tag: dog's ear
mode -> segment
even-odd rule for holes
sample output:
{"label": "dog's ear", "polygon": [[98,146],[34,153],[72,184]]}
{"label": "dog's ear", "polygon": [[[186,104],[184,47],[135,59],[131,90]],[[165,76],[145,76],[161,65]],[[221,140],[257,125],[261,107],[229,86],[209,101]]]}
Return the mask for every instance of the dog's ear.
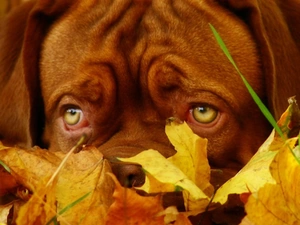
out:
{"label": "dog's ear", "polygon": [[276,1],[270,0],[219,0],[219,3],[233,12],[244,22],[248,25],[253,34],[257,42],[258,49],[261,55],[262,67],[264,73],[268,98],[268,105],[277,120],[288,106],[288,98],[296,95],[300,100],[300,12],[300,1],[296,0],[280,0]]}
{"label": "dog's ear", "polygon": [[39,139],[43,128],[43,104],[40,91],[39,78],[39,61],[41,46],[44,38],[51,24],[61,16],[69,7],[71,2],[76,2],[69,0],[56,1],[48,0],[41,1],[29,1],[16,8],[6,15],[0,23],[0,124],[0,140],[7,145],[16,145],[24,147],[29,147],[39,143]]}

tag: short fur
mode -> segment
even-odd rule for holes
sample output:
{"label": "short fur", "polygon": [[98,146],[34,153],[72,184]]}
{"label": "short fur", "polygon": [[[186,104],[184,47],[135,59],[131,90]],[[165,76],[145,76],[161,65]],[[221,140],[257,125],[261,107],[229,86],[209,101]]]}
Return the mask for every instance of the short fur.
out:
{"label": "short fur", "polygon": [[[173,155],[174,151],[163,130],[168,117],[176,117],[183,121],[187,121],[195,133],[208,139],[208,157],[212,167],[223,169],[228,174],[221,177],[223,181],[229,178],[246,163],[270,133],[271,128],[253,101],[238,75],[217,44],[209,27],[209,22],[217,29],[241,71],[277,119],[286,108],[288,97],[300,94],[300,30],[300,2],[296,0],[214,0],[72,0],[38,0],[26,2],[13,10],[2,20],[0,30],[0,137],[5,144],[27,147],[38,145],[55,151],[68,151],[78,140],[82,133],[87,133],[87,143],[95,145],[109,158],[131,156],[143,150],[151,148],[159,150],[165,156]],[[194,120],[190,111],[193,107],[210,105],[219,112],[217,119],[209,124],[199,124]],[[82,109],[86,123],[76,127],[66,125],[63,119],[64,111],[70,106]],[[128,174],[125,169],[120,176],[128,176],[131,172],[130,168]],[[218,180],[214,183],[223,183]]]}

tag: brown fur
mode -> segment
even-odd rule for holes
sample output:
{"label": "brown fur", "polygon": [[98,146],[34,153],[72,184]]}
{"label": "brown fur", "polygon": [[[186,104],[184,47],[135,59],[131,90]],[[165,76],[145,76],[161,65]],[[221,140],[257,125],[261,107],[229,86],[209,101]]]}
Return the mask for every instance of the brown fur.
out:
{"label": "brown fur", "polygon": [[[183,121],[187,120],[195,133],[209,139],[208,156],[212,167],[223,169],[229,173],[221,178],[225,180],[241,168],[250,158],[267,136],[271,128],[253,101],[238,75],[217,44],[208,25],[210,23],[217,29],[230,51],[240,70],[277,119],[287,106],[287,98],[299,94],[300,60],[299,45],[300,3],[295,0],[282,1],[226,0],[215,1],[205,0],[181,0],[177,1],[161,0],[113,0],[67,0],[55,1],[45,0],[25,2],[21,7],[14,10],[2,21],[0,33],[0,135],[5,144],[29,147],[38,144],[51,150],[68,151],[84,132],[88,135],[87,143],[96,145],[109,159],[118,156],[130,156],[149,148],[157,149],[167,157],[175,153],[164,133],[165,120],[170,117],[176,117]],[[191,121],[189,109],[202,104],[211,105],[219,111],[219,118],[211,124],[197,124]],[[80,107],[85,115],[88,125],[78,128],[66,129],[62,117],[65,108],[70,105]]]}

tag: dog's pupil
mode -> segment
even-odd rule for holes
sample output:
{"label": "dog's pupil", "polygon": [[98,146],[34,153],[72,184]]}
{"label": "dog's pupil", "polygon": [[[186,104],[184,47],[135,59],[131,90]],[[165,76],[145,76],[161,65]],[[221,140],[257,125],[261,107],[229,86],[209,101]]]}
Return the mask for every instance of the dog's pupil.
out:
{"label": "dog's pupil", "polygon": [[75,109],[68,109],[68,112],[71,113],[69,114],[73,116],[77,114],[77,110]]}
{"label": "dog's pupil", "polygon": [[206,113],[207,111],[207,107],[198,107],[198,111],[201,113]]}

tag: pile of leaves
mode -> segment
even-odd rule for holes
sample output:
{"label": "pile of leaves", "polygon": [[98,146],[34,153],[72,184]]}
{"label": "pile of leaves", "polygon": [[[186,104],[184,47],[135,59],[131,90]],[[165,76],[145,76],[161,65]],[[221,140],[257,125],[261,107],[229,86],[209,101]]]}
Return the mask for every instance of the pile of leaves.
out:
{"label": "pile of leaves", "polygon": [[[233,194],[238,195],[244,203],[246,215],[240,224],[300,224],[300,200],[299,196],[300,174],[298,137],[291,137],[299,131],[299,110],[294,100],[278,122],[278,126],[283,131],[281,135],[274,131],[249,162],[239,173],[215,191],[210,182],[210,174],[211,170],[208,163],[206,150],[207,140],[199,137],[193,133],[186,123],[169,122],[166,126],[166,134],[177,151],[175,155],[166,159],[157,151],[152,149],[144,151],[134,157],[118,159],[121,161],[140,164],[145,172],[146,176],[145,184],[137,190],[132,188],[126,188],[122,187],[112,173],[109,164],[100,152],[92,146],[84,146],[80,152],[75,152],[78,146],[74,147],[68,154],[46,151],[37,147],[29,150],[0,146],[0,158],[2,166],[0,172],[0,224],[36,225],[43,224],[115,224],[153,224],[157,225],[170,224],[191,224],[188,218],[210,210],[216,210],[228,203],[229,196]],[[162,200],[163,194],[172,192],[181,192],[184,200],[185,212],[180,212],[173,206],[164,209]],[[150,195],[140,195],[141,190]]]}

